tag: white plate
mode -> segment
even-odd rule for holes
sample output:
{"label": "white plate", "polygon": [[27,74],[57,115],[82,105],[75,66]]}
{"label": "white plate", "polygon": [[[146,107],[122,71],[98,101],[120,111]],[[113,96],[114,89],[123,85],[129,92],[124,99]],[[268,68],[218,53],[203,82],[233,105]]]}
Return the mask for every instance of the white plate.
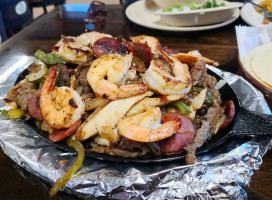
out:
{"label": "white plate", "polygon": [[[262,77],[265,73],[265,75],[270,74],[272,73],[271,61],[271,57],[270,57],[272,50],[272,43],[268,43],[263,45],[262,45],[250,51],[241,61],[245,69],[248,73],[263,84],[269,87],[268,85],[264,84],[263,80],[267,80],[267,79],[271,80],[270,77],[270,76],[267,78],[262,80],[260,77]],[[264,72],[263,74],[259,73],[259,77],[254,72],[253,64],[256,70],[256,65],[258,69],[265,69],[260,72]],[[254,65],[254,63],[257,59],[258,60],[257,64]]]}
{"label": "white plate", "polygon": [[173,26],[191,26],[189,27],[195,26],[217,24],[224,22],[231,18],[236,10],[236,8],[242,7],[243,3],[238,2],[218,1],[217,2],[218,4],[223,3],[226,5],[213,8],[209,8],[193,10],[174,11],[170,12],[164,12],[162,8],[155,13],[160,16],[162,20],[163,21],[167,24]]}
{"label": "white plate", "polygon": [[271,57],[270,57],[272,50],[272,43],[267,43],[262,45],[255,48],[249,52],[247,54],[244,58],[240,60],[240,64],[241,68],[248,78],[263,92],[270,97],[272,97],[272,89],[270,81],[271,81],[270,76],[268,77],[266,76],[272,73],[271,62]]}
{"label": "white plate", "polygon": [[[249,3],[247,3],[242,7],[241,12],[241,16],[242,18],[248,25],[256,27],[260,27],[271,26],[272,23],[271,23],[267,25],[263,24],[263,22],[264,16],[256,11],[253,5]],[[263,0],[255,0],[257,1],[252,1],[258,4]]]}
{"label": "white plate", "polygon": [[238,8],[236,8],[236,10],[231,18],[226,21],[225,22],[211,25],[204,26],[184,27],[176,27],[167,25],[161,20],[159,16],[155,15],[155,12],[159,10],[160,8],[152,1],[154,0],[142,0],[134,3],[128,6],[125,13],[128,18],[128,19],[137,24],[145,27],[155,29],[169,31],[183,31],[181,32],[197,31],[208,30],[217,28],[225,26],[233,22],[238,18],[240,13]]}

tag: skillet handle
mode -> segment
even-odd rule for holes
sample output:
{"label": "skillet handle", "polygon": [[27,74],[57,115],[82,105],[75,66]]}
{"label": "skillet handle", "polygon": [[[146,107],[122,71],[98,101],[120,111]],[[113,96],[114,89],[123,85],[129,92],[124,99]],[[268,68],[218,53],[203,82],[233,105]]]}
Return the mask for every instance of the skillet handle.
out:
{"label": "skillet handle", "polygon": [[240,107],[239,111],[235,119],[234,120],[234,125],[232,130],[231,133],[232,136],[268,136],[266,137],[272,136],[272,115],[268,115],[256,113],[252,111],[250,111],[242,107]]}

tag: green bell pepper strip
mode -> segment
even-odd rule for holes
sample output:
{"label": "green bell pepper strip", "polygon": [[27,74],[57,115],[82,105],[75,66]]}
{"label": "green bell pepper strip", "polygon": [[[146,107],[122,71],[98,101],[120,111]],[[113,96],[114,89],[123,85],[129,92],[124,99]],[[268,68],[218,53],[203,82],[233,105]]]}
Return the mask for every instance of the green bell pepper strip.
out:
{"label": "green bell pepper strip", "polygon": [[78,170],[81,166],[83,162],[85,155],[85,149],[81,143],[80,141],[74,140],[70,137],[66,140],[68,146],[75,148],[78,153],[78,156],[76,161],[72,166],[63,176],[59,178],[50,190],[49,194],[50,194],[51,197],[57,193],[63,186],[67,184],[67,183],[71,178]]}
{"label": "green bell pepper strip", "polygon": [[8,112],[9,117],[14,118],[20,118],[24,116],[25,112],[20,109],[12,109],[9,111]]}
{"label": "green bell pepper strip", "polygon": [[49,64],[58,64],[60,63],[65,64],[66,62],[56,55],[54,54],[47,54],[44,52],[40,50],[37,50],[35,53],[36,58],[37,58],[43,61],[44,63]]}
{"label": "green bell pepper strip", "polygon": [[8,114],[9,111],[4,109],[5,110],[1,110],[1,115],[9,119],[10,117]]}
{"label": "green bell pepper strip", "polygon": [[182,115],[185,115],[192,112],[190,108],[188,107],[190,106],[188,106],[184,103],[183,102],[178,100],[179,101],[175,101],[169,104],[172,105],[176,106],[180,110]]}

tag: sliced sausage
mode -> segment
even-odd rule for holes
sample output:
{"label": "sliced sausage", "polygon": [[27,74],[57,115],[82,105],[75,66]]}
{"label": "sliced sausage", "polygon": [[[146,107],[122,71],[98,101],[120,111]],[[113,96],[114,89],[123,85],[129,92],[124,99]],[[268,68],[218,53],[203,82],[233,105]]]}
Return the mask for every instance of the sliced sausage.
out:
{"label": "sliced sausage", "polygon": [[170,55],[177,54],[179,53],[179,51],[174,49],[171,49],[166,46],[162,46],[161,49],[162,50],[166,52],[166,53]]}
{"label": "sliced sausage", "polygon": [[224,105],[223,108],[225,108],[225,113],[227,117],[223,124],[220,127],[220,129],[227,127],[231,122],[233,120],[235,113],[235,106],[232,100],[227,101]]}
{"label": "sliced sausage", "polygon": [[126,50],[123,44],[119,41],[113,38],[104,37],[104,38],[99,39],[94,43],[93,48],[93,52],[96,57],[99,57],[103,55],[110,54],[126,54]]}
{"label": "sliced sausage", "polygon": [[194,139],[194,128],[192,122],[186,117],[180,114],[176,113],[169,113],[162,116],[162,118],[163,123],[164,123],[171,120],[176,120],[181,121],[181,126],[179,130],[172,136],[171,137],[166,139],[159,142],[160,151],[162,154],[169,155],[177,154],[183,151],[184,147],[188,144],[192,143]]}
{"label": "sliced sausage", "polygon": [[140,59],[144,62],[146,67],[148,67],[149,66],[151,61],[153,57],[152,55],[151,48],[146,44],[148,43],[135,43],[131,42],[127,41],[129,42],[125,42],[125,47],[126,49],[129,53],[132,52],[134,56]]}
{"label": "sliced sausage", "polygon": [[28,110],[31,116],[35,119],[41,121],[43,121],[43,117],[40,109],[40,101],[41,89],[40,89],[33,93],[33,94],[30,99],[28,103]]}

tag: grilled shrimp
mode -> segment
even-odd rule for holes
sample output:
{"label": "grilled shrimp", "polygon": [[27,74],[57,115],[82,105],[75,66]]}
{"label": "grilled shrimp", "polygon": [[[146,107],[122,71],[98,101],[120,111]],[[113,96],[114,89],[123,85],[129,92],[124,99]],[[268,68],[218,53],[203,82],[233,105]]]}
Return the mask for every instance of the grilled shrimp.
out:
{"label": "grilled shrimp", "polygon": [[179,121],[169,121],[161,125],[160,123],[161,119],[161,112],[159,107],[155,107],[145,112],[131,116],[128,117],[119,121],[117,126],[119,131],[119,134],[124,137],[130,140],[141,142],[153,142],[161,140],[167,138],[171,136],[180,128],[181,124]]}
{"label": "grilled shrimp", "polygon": [[80,36],[76,37],[76,42],[80,43],[81,45],[91,47],[89,48],[93,47],[93,45],[97,40],[105,37],[112,38],[112,36],[111,35],[98,32],[92,31],[94,32],[89,32],[81,34]]}
{"label": "grilled shrimp", "polygon": [[141,94],[147,91],[148,88],[146,84],[138,84],[122,85],[126,82],[128,70],[131,64],[132,58],[132,54],[127,55],[123,57],[118,54],[108,54],[98,58],[94,61],[93,61],[91,66],[87,74],[87,80],[93,90],[97,95],[107,99],[113,100],[126,98],[137,95]]}
{"label": "grilled shrimp", "polygon": [[75,37],[73,37],[69,36],[64,38],[56,44],[56,46],[52,49],[54,54],[56,54],[60,57],[67,62],[76,64],[85,63],[89,61],[91,56],[93,55],[92,50],[87,46],[85,46],[77,42]]}
{"label": "grilled shrimp", "polygon": [[187,64],[191,67],[195,65],[195,63],[199,60],[197,59],[201,59],[203,60],[208,64],[212,65],[213,66],[218,66],[219,64],[219,63],[208,58],[201,56],[201,54],[196,50],[192,51],[191,51],[186,54],[187,53],[179,53],[174,56],[182,62]]}
{"label": "grilled shrimp", "polygon": [[158,56],[160,52],[159,53],[160,43],[158,39],[158,38],[150,36],[142,35],[138,35],[140,36],[133,36],[129,38],[135,43],[147,43],[147,45],[151,48],[152,54],[155,54],[153,55]]}
{"label": "grilled shrimp", "polygon": [[[144,82],[148,84],[152,89],[163,95],[183,95],[189,92],[192,86],[192,82],[190,74],[188,68],[188,66],[183,64],[176,58],[172,56],[167,55],[166,53],[162,51],[162,53],[166,60],[170,62],[171,66],[166,65],[162,60],[158,59],[153,59],[151,62],[150,66],[143,76],[142,77]],[[172,70],[173,76],[171,73]]]}
{"label": "grilled shrimp", "polygon": [[84,112],[85,106],[80,97],[78,93],[74,90],[70,88],[66,87],[56,87],[55,84],[57,73],[57,65],[51,69],[51,70],[45,81],[45,82],[41,90],[40,101],[40,107],[42,115],[44,119],[52,129],[53,128],[59,129],[64,128],[68,128],[70,127],[81,118]]}

